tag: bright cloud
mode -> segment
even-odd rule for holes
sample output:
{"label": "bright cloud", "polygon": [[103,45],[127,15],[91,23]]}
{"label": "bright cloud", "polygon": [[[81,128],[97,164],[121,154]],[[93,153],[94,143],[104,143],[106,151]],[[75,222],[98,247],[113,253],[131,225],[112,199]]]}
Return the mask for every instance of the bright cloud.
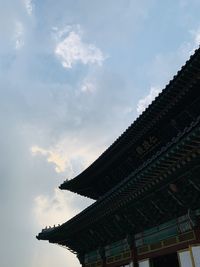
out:
{"label": "bright cloud", "polygon": [[195,49],[197,49],[199,47],[200,43],[200,28],[199,28],[195,30],[191,30],[190,33],[192,37],[190,41],[188,42],[183,43],[180,47],[179,51],[178,51],[181,56],[186,59],[194,53]]}
{"label": "bright cloud", "polygon": [[95,149],[87,143],[87,145],[82,143],[81,140],[73,139],[64,139],[58,142],[55,146],[45,149],[36,145],[31,147],[31,152],[33,156],[40,155],[45,156],[48,162],[54,164],[56,173],[66,173],[68,178],[70,178],[78,173],[84,169],[90,164],[97,158],[104,148],[101,150]]}
{"label": "bright cloud", "polygon": [[74,31],[79,33],[80,35],[81,33],[81,28],[79,24],[75,24],[77,25],[66,25],[63,27],[59,29],[57,26],[52,27],[53,36],[56,40],[56,41],[60,42],[60,41],[65,39],[71,31]]}
{"label": "bright cloud", "polygon": [[73,203],[75,196],[68,192],[64,192],[60,190],[55,188],[53,196],[51,197],[47,195],[40,195],[35,198],[34,203],[34,213],[37,223],[40,227],[44,227],[45,225],[49,225],[60,224],[66,221],[77,214],[81,210],[75,207],[74,208]]}
{"label": "bright cloud", "polygon": [[161,90],[155,87],[152,87],[150,90],[149,94],[143,98],[138,101],[137,108],[137,113],[140,114],[148,107],[155,98],[160,92]]}
{"label": "bright cloud", "polygon": [[25,0],[25,5],[28,15],[32,15],[33,9],[33,7],[32,0]]}
{"label": "bright cloud", "polygon": [[38,146],[32,146],[31,149],[32,154],[35,155],[41,154],[42,155],[47,157],[47,161],[50,163],[53,163],[55,166],[55,171],[58,173],[64,172],[67,168],[71,171],[72,168],[71,167],[70,162],[69,162],[67,157],[60,152],[62,151],[57,151],[56,149],[52,150],[47,150]]}
{"label": "bright cloud", "polygon": [[81,40],[81,38],[80,34],[73,31],[71,31],[65,39],[58,43],[55,49],[55,53],[61,60],[63,67],[68,68],[72,68],[72,65],[78,62],[80,62],[86,65],[87,64],[94,64],[101,65],[105,58],[101,50],[94,45],[85,43]]}
{"label": "bright cloud", "polygon": [[[52,196],[42,194],[35,197],[34,202],[33,213],[34,219],[39,229],[55,225],[56,226],[65,222],[77,214],[84,208],[93,203],[94,201],[78,196],[70,192],[65,192],[55,188]],[[36,267],[39,257],[41,266],[65,266],[76,267],[80,265],[77,260],[68,250],[64,250],[63,248],[58,251],[55,246],[48,246],[48,244],[44,244],[43,252],[42,254],[40,249],[38,249],[36,257],[32,261],[30,266]],[[76,200],[80,197],[79,201]],[[81,201],[82,205],[79,205]],[[48,254],[50,250],[50,255]]]}

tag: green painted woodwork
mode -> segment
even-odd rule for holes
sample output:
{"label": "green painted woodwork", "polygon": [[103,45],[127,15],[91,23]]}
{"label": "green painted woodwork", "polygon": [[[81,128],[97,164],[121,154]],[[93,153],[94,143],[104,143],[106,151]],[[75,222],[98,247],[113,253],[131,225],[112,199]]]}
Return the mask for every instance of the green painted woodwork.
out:
{"label": "green painted woodwork", "polygon": [[94,250],[96,251],[92,251],[86,254],[85,253],[84,261],[86,264],[96,262],[100,260],[101,260],[100,254],[99,254],[98,250]]}
{"label": "green painted woodwork", "polygon": [[119,254],[130,249],[126,239],[122,240],[121,240],[113,243],[105,247],[105,253],[106,257],[114,256]]}
{"label": "green painted woodwork", "polygon": [[[167,222],[156,227],[154,227],[143,232],[139,233],[135,235],[135,241],[136,247],[155,243],[169,238],[188,231],[192,229],[192,228],[195,224],[195,221],[191,221],[191,219],[187,213],[186,215],[182,216],[177,219],[174,219]],[[199,212],[199,209],[195,212],[196,216]]]}

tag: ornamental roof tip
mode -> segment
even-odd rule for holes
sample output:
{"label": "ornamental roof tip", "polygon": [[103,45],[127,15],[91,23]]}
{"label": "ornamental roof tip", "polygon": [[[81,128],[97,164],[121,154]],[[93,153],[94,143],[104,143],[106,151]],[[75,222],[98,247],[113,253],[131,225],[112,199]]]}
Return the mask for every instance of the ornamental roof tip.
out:
{"label": "ornamental roof tip", "polygon": [[48,226],[47,226],[44,228],[42,230],[36,237],[38,240],[42,239],[42,235],[47,233],[47,234],[55,230],[56,229],[57,229],[61,226],[59,223],[58,225]]}
{"label": "ornamental roof tip", "polygon": [[63,185],[67,184],[70,180],[71,179],[65,178],[67,179],[63,181],[63,183],[59,185],[59,189],[62,189],[60,190],[64,189],[63,186]]}

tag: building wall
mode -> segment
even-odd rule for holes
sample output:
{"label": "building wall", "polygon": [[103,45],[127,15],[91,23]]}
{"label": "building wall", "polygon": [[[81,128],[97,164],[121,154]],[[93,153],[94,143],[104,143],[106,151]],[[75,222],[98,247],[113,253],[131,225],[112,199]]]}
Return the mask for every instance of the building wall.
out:
{"label": "building wall", "polygon": [[[86,264],[83,264],[83,267],[149,267],[153,265],[151,263],[153,258],[163,256],[174,253],[177,253],[178,258],[180,267],[200,267],[200,227],[191,230],[185,233],[185,240],[181,240],[177,235],[174,239],[174,243],[168,244],[168,246],[164,246],[160,248],[156,247],[156,242],[154,245],[155,249],[149,251],[144,253],[141,253],[138,248],[134,247],[129,251],[131,253],[121,253],[121,258],[118,253],[118,257],[114,256],[111,262],[108,257],[98,261]],[[167,240],[162,240],[161,244],[167,244]],[[127,257],[123,257],[124,254]]]}
{"label": "building wall", "polygon": [[[157,257],[165,257],[170,254],[177,254],[180,267],[200,267],[200,217],[198,212],[194,222],[186,215],[161,225],[145,231],[136,235],[132,238],[128,237],[124,240],[120,240],[104,247],[99,250],[93,251],[85,255],[85,260],[84,267],[152,267],[153,259]],[[185,266],[191,263],[192,265]]]}

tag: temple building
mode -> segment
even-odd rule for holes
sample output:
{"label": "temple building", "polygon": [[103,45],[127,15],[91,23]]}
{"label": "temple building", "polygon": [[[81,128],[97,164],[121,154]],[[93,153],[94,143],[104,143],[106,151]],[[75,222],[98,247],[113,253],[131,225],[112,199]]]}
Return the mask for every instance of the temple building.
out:
{"label": "temple building", "polygon": [[152,103],[136,120],[101,156],[78,176],[61,184],[59,189],[68,190],[97,201],[76,216],[59,226],[44,230],[36,236],[40,240],[47,240],[65,247],[76,254],[82,267],[126,267],[200,267],[200,49],[197,49],[186,63]]}

